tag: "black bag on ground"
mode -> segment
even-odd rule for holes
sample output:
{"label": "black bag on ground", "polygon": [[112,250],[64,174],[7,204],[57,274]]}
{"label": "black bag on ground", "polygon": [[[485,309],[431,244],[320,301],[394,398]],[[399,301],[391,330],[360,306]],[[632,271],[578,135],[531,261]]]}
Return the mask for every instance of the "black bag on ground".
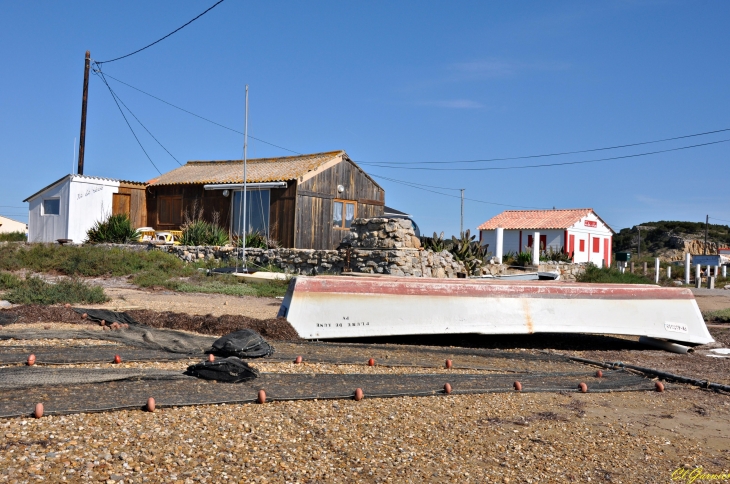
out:
{"label": "black bag on ground", "polygon": [[245,362],[235,357],[231,357],[210,362],[204,362],[189,366],[186,372],[189,375],[208,380],[213,380],[232,383],[237,383],[247,381],[258,377],[259,373],[256,369],[251,367]]}
{"label": "black bag on ground", "polygon": [[215,341],[212,345],[212,353],[221,356],[235,356],[241,358],[256,358],[269,356],[274,353],[274,348],[266,342],[261,335],[254,331],[249,329],[243,329],[224,336]]}

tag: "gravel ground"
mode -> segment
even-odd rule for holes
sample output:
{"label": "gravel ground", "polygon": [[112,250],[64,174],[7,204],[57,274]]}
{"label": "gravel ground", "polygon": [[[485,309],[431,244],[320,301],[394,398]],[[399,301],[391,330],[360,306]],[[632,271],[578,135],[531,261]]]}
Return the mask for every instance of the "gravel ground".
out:
{"label": "gravel ground", "polygon": [[718,473],[730,468],[728,432],[729,400],[703,391],[686,388],[666,393],[599,394],[505,394],[334,401],[282,402],[260,405],[226,405],[159,409],[154,413],[133,411],[0,421],[0,482],[88,482],[424,482],[670,482],[675,469],[703,467],[706,472]]}

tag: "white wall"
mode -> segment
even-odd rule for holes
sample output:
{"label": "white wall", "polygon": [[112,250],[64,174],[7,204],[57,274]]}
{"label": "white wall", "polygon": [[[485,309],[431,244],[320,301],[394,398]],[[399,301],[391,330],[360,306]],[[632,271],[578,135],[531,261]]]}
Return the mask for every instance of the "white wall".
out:
{"label": "white wall", "polygon": [[[59,239],[67,239],[68,201],[70,178],[66,179],[42,192],[37,195],[29,201],[29,227],[28,242],[53,242]],[[43,200],[57,198],[60,200],[60,207],[58,215],[47,215],[43,213]]]}
{"label": "white wall", "polygon": [[[112,194],[118,192],[119,186],[118,181],[76,175],[65,179],[59,183],[38,194],[29,200],[29,234],[28,241],[33,242],[54,242],[60,239],[71,239],[76,243],[83,243],[86,239],[86,232],[93,226],[96,221],[101,220],[111,213],[112,207]],[[43,213],[43,200],[57,197],[60,201],[59,215],[48,215]]]}
{"label": "white wall", "polygon": [[0,216],[0,233],[21,232],[25,233],[27,230],[26,224],[6,217]]}
{"label": "white wall", "polygon": [[[503,240],[504,246],[504,254],[509,252],[518,253],[526,250],[528,243],[528,235],[533,235],[536,230],[522,230],[522,247],[520,247],[520,230],[504,230],[504,236]],[[547,243],[547,247],[551,247],[557,251],[561,250],[563,246],[563,240],[564,230],[542,230],[539,235],[546,235]],[[481,230],[482,245],[489,244],[488,251],[493,253],[496,246],[496,230]]]}
{"label": "white wall", "polygon": [[[592,213],[579,221],[568,229],[569,235],[575,235],[574,250],[574,262],[578,263],[591,262],[600,267],[602,267],[604,259],[609,264],[611,260],[612,231]],[[598,252],[593,252],[593,239],[599,239],[599,248]],[[585,243],[585,250],[580,252],[580,242],[582,239]],[[597,226],[591,227],[586,225],[586,221],[595,222]],[[608,254],[605,251],[605,242],[607,239],[609,243]]]}
{"label": "white wall", "polygon": [[101,179],[75,177],[70,186],[69,201],[69,214],[67,238],[72,239],[76,243],[84,242],[87,237],[87,231],[98,221],[102,220],[111,214],[113,194],[118,192],[120,182]]}

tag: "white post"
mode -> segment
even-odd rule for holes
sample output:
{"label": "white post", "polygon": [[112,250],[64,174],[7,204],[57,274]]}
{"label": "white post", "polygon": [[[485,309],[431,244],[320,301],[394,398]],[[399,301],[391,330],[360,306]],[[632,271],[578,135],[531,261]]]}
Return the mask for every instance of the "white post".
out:
{"label": "white post", "polygon": [[711,276],[709,277],[708,278],[707,285],[708,289],[714,289],[715,276]]}
{"label": "white post", "polygon": [[727,266],[723,265],[722,270],[722,277],[725,278],[727,277]]}
{"label": "white post", "polygon": [[540,258],[539,259],[540,253],[540,232],[534,232],[533,236],[532,259],[532,266],[538,266]]}
{"label": "white post", "polygon": [[501,227],[497,227],[495,230],[496,241],[495,244],[495,256],[499,264],[502,264],[503,260],[503,233],[504,229]]}
{"label": "white post", "polygon": [[705,273],[707,277],[710,277],[711,275],[711,266],[708,264],[706,267],[706,271]]}
{"label": "white post", "polygon": [[671,266],[668,266],[666,270],[667,274],[667,278],[670,279],[671,279],[671,270],[672,270]]}
{"label": "white post", "polygon": [[701,286],[701,268],[700,264],[696,264],[695,267],[695,286],[698,288],[702,287]]}
{"label": "white post", "polygon": [[659,284],[660,272],[660,261],[658,257],[656,258],[655,259],[655,283]]}
{"label": "white post", "polygon": [[715,265],[717,266],[714,266],[714,276],[717,278],[719,274],[719,266]]}
{"label": "white post", "polygon": [[685,284],[688,285],[690,284],[690,275],[691,267],[690,269],[691,256],[688,252],[686,255],[685,253]]}

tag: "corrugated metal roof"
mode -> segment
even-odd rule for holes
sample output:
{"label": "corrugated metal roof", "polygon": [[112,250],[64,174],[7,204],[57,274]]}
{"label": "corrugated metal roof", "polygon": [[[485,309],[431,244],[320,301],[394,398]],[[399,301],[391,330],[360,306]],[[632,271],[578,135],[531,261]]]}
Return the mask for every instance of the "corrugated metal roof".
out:
{"label": "corrugated metal roof", "polygon": [[[343,150],[328,152],[276,158],[263,158],[247,160],[247,182],[260,182],[283,181],[296,179],[339,157],[343,159],[347,158],[347,154]],[[147,182],[153,186],[187,184],[243,183],[243,160],[227,160],[225,161],[191,161],[184,165]]]}
{"label": "corrugated metal roof", "polygon": [[508,210],[490,219],[478,227],[479,230],[492,230],[500,227],[506,229],[516,229],[520,230],[529,229],[567,229],[577,222],[582,218],[591,213],[596,213],[590,208],[583,208],[579,209],[530,210]]}

